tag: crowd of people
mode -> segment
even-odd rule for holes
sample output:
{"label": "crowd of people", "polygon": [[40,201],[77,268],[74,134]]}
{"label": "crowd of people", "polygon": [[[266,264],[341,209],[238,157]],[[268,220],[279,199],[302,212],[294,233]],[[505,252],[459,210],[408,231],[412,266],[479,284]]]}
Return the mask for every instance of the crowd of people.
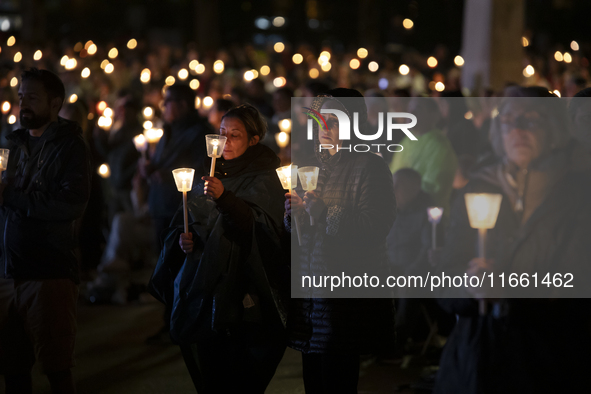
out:
{"label": "crowd of people", "polygon": [[[584,299],[557,299],[557,293],[529,300],[472,288],[444,292],[436,302],[399,293],[399,299],[329,298],[311,292],[307,297],[290,299],[290,272],[323,275],[347,261],[398,274],[418,272],[425,267],[478,276],[498,265],[522,272],[576,266],[589,252],[589,214],[590,137],[586,58],[576,52],[568,65],[555,60],[523,81],[511,81],[503,91],[474,92],[467,98],[459,83],[461,71],[442,50],[439,69],[412,51],[402,55],[408,70],[374,50],[339,52],[326,48],[318,55],[309,47],[237,48],[202,57],[190,45],[185,51],[129,40],[119,46],[80,42],[63,53],[56,48],[37,49],[13,43],[1,49],[6,65],[0,78],[3,146],[11,149],[1,186],[2,252],[0,288],[0,369],[9,394],[31,392],[31,365],[38,359],[55,392],[74,392],[72,374],[78,283],[87,302],[127,303],[146,290],[166,305],[162,329],[147,341],[172,341],[179,346],[198,393],[265,392],[288,345],[302,353],[305,393],[356,393],[361,354],[395,357],[408,351],[408,338],[426,340],[415,335],[424,315],[437,321],[447,339],[433,391],[440,393],[575,392],[585,383],[586,355],[591,348],[590,316]],[[315,125],[312,142],[305,139],[306,115],[292,118],[292,97],[309,97],[311,110],[341,111],[363,131],[373,130],[377,112],[410,112],[420,120],[412,130],[418,141],[398,135],[403,151],[375,153],[342,150],[349,143],[339,139],[338,118],[327,114],[325,127]],[[483,192],[503,195],[497,226],[489,234],[486,257],[476,257],[477,231],[470,226],[463,195]],[[316,191],[284,190],[275,169],[290,163],[320,167]],[[194,168],[195,178],[187,203],[189,219],[188,232],[183,226],[182,198],[171,172],[178,168]],[[206,134],[225,135],[227,143],[211,174],[205,143]],[[442,229],[432,240],[427,207],[443,207]],[[302,239],[290,236],[297,220]],[[565,105],[556,95],[578,96]],[[332,149],[318,149],[321,143],[331,144]],[[137,143],[138,134],[151,142]]]}

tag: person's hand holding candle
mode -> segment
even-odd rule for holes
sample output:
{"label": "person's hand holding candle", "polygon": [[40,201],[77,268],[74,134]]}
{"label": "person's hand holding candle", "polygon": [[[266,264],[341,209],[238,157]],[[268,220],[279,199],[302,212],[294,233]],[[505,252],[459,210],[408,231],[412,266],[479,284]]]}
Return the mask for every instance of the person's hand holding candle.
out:
{"label": "person's hand holding candle", "polygon": [[217,200],[223,193],[225,189],[221,180],[211,176],[203,176],[201,179],[205,181],[204,194],[210,197],[214,200]]}
{"label": "person's hand holding candle", "polygon": [[193,242],[193,234],[189,232],[190,233],[181,233],[179,241],[179,244],[184,253],[187,254],[191,253],[193,250],[194,243]]}
{"label": "person's hand holding candle", "polygon": [[303,201],[304,199],[304,205],[305,209],[312,218],[318,219],[321,215],[326,209],[326,205],[322,199],[318,195],[316,191],[307,191],[304,196]]}
{"label": "person's hand holding candle", "polygon": [[293,194],[289,192],[285,194],[286,201],[285,199],[285,208],[287,215],[292,217],[296,214],[300,212],[304,209],[304,205],[303,201],[295,191]]}

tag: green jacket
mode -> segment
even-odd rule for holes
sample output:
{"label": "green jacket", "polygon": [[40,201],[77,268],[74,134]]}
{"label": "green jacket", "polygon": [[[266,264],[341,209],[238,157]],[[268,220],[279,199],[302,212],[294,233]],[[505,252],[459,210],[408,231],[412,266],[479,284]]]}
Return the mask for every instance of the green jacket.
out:
{"label": "green jacket", "polygon": [[421,174],[422,180],[422,190],[430,194],[435,204],[444,208],[444,214],[448,216],[450,208],[450,201],[452,190],[452,186],[458,162],[455,153],[451,144],[447,137],[438,129],[434,129],[427,133],[417,137],[418,141],[411,141],[406,135],[400,144],[403,146],[403,151],[394,154],[390,167],[391,172],[393,173],[402,168],[412,168]]}

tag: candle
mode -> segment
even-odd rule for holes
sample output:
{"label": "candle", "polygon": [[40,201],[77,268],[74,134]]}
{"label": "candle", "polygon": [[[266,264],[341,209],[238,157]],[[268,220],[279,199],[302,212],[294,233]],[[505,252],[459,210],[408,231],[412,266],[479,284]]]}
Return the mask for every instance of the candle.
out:
{"label": "candle", "polygon": [[[276,169],[276,171],[284,189],[289,190],[290,194],[294,194],[293,188],[297,187],[297,176],[295,174],[299,166],[296,165],[289,165]],[[292,217],[298,240],[298,243],[301,247],[301,237],[298,220],[296,215],[293,215]],[[292,178],[294,182],[292,183]]]}
{"label": "candle", "polygon": [[184,224],[184,232],[188,234],[188,221],[187,198],[187,192],[191,190],[195,170],[190,168],[180,168],[172,171],[173,175],[178,191],[183,193]]}
{"label": "candle", "polygon": [[431,207],[427,209],[430,224],[431,222],[432,224],[432,249],[435,250],[436,248],[436,227],[437,225],[441,220],[443,212],[443,208],[439,207]]}
{"label": "candle", "polygon": [[[502,194],[476,193],[465,193],[465,202],[471,227],[478,229],[478,250],[479,258],[485,259],[485,246],[487,229],[491,229],[495,227],[502,200]],[[487,305],[485,300],[479,300],[479,311],[480,315],[487,315]]]}

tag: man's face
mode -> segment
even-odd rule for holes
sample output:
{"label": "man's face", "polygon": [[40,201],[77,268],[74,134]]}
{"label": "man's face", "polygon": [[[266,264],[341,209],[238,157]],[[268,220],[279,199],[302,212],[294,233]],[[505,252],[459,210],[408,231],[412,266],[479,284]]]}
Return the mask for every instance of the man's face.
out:
{"label": "man's face", "polygon": [[37,129],[48,123],[51,119],[51,101],[41,82],[32,80],[31,80],[21,82],[18,93],[19,98],[20,112],[19,116],[21,126],[28,129]]}
{"label": "man's face", "polygon": [[500,115],[502,136],[504,149],[509,160],[516,164],[521,168],[527,168],[531,162],[540,156],[544,146],[545,140],[544,120],[539,112],[528,108],[520,103],[516,103],[513,105],[506,105]]}

